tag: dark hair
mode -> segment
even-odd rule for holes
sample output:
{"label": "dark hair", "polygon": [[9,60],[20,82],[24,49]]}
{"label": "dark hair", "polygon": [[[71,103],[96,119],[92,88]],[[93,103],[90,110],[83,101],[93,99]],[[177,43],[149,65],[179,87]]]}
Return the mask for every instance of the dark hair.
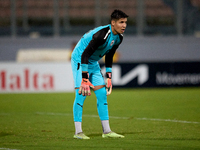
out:
{"label": "dark hair", "polygon": [[117,10],[117,9],[113,11],[111,15],[111,20],[116,19],[117,20],[123,18],[128,18],[128,15],[121,11],[122,10]]}

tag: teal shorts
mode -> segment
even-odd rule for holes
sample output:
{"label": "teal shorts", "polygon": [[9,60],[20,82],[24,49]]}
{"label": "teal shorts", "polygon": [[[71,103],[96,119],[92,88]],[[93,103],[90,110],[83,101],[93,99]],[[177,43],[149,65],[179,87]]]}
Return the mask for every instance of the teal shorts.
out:
{"label": "teal shorts", "polygon": [[[89,81],[95,86],[101,85],[105,85],[104,77],[103,76],[101,72],[101,69],[98,63],[96,64],[88,65]],[[73,76],[75,89],[76,88],[79,88],[81,84],[82,78],[82,71],[81,67],[80,62],[77,62],[72,59],[71,60],[71,64]]]}

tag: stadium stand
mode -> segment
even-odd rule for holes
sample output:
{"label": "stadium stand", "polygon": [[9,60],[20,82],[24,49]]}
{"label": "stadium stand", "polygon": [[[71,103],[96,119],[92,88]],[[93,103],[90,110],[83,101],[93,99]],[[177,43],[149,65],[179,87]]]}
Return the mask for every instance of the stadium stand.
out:
{"label": "stadium stand", "polygon": [[[28,17],[40,18],[43,17],[53,17],[53,6],[54,4],[53,0],[42,0],[38,1],[32,0],[27,0],[26,4],[28,9],[27,10]],[[80,15],[84,17],[94,17],[95,13],[95,1],[93,0],[87,0],[87,4],[85,1],[77,0],[68,0],[67,3],[69,11],[69,17],[80,17]],[[100,7],[103,8],[101,11],[102,12],[101,14],[107,16],[107,12],[109,12],[110,12],[115,8],[124,8],[126,11],[128,15],[129,13],[131,17],[135,17],[136,13],[137,0],[124,0],[122,1],[118,0],[114,0],[104,1],[106,0],[102,1],[101,0]],[[146,14],[148,16],[169,16],[173,15],[173,14],[170,8],[163,4],[164,3],[160,0],[155,0],[151,1],[145,1],[146,9],[147,7]],[[7,1],[1,0],[0,3],[0,18],[6,18],[10,17],[10,9],[11,1]],[[23,15],[23,0],[17,0],[16,3],[16,11],[17,17],[22,17]],[[60,17],[64,17],[65,6],[65,2],[64,0],[60,0],[59,3],[60,13]],[[108,9],[106,13],[105,13],[104,9]],[[198,4],[197,2],[194,4]]]}
{"label": "stadium stand", "polygon": [[[54,12],[55,0],[16,0],[16,11],[17,27],[22,27],[23,21],[25,14],[28,19],[28,24],[31,28],[31,26],[50,26],[52,31],[52,24],[54,16]],[[90,25],[94,26],[94,19],[97,13],[96,10],[96,0],[89,0],[85,1],[79,0],[58,0],[59,12],[58,16],[60,21],[60,25],[63,26],[64,19],[68,18],[69,24],[74,26],[75,25]],[[175,15],[172,9],[161,0],[144,0],[145,9],[144,9],[145,21],[147,25],[156,26],[164,25],[169,26],[176,26],[174,21]],[[124,1],[118,0],[100,0],[98,6],[100,7],[99,11],[100,17],[102,21],[101,23],[107,23],[109,18],[108,19],[108,15],[115,9],[120,9],[125,10],[128,15],[129,13],[129,25],[136,26],[137,6],[137,0],[122,0]],[[0,37],[2,29],[10,27],[11,7],[11,0],[0,0]],[[190,0],[194,6],[200,7],[200,0]]]}

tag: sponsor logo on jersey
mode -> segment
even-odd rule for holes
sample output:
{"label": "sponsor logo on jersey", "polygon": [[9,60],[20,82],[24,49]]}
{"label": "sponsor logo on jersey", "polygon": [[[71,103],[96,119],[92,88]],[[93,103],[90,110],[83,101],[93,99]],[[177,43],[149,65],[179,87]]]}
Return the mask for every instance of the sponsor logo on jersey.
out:
{"label": "sponsor logo on jersey", "polygon": [[114,40],[112,40],[110,44],[111,47],[114,43]]}

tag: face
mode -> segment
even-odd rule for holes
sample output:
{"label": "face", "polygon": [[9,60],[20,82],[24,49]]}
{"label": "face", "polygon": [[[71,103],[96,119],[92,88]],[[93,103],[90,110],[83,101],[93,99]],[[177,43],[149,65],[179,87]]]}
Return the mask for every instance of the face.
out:
{"label": "face", "polygon": [[127,24],[127,18],[121,18],[121,19],[114,21],[116,20],[112,20],[111,22],[112,30],[114,34],[123,34],[125,31]]}

